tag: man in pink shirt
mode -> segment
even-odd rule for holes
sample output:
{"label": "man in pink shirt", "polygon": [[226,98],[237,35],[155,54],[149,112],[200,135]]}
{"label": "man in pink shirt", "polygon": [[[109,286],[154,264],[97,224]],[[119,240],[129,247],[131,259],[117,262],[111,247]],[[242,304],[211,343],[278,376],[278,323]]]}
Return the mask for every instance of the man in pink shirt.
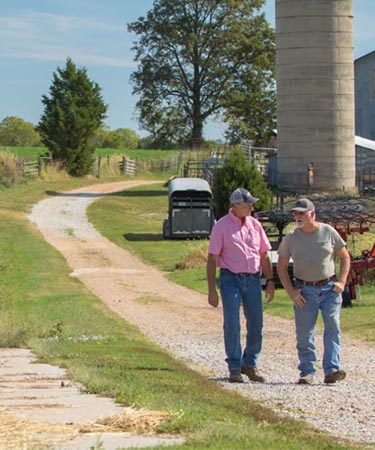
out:
{"label": "man in pink shirt", "polygon": [[[258,199],[252,196],[246,189],[238,188],[231,194],[230,199],[231,208],[228,214],[220,219],[213,227],[210,238],[207,263],[208,303],[214,307],[218,307],[219,299],[216,287],[216,267],[220,268],[219,284],[223,307],[224,331],[224,341],[230,382],[244,382],[241,372],[248,376],[251,381],[262,382],[266,381],[256,367],[262,344],[263,313],[261,279],[261,271],[266,277],[266,298],[268,302],[272,302],[274,295],[274,284],[271,263],[267,252],[272,248],[269,241],[259,221],[252,217],[253,205]],[[243,353],[241,347],[240,316],[241,302],[243,306],[247,330],[246,343]]]}

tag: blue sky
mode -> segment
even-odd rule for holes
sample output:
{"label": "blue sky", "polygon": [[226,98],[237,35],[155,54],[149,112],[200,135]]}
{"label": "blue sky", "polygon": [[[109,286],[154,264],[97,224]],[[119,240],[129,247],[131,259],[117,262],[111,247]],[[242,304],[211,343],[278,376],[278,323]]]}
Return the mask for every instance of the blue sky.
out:
{"label": "blue sky", "polygon": [[[132,87],[128,80],[135,67],[130,50],[134,37],[128,33],[126,24],[143,16],[152,8],[153,0],[0,0],[0,121],[7,116],[16,116],[33,123],[37,123],[43,111],[41,96],[47,94],[52,81],[52,74],[59,67],[65,67],[66,57],[71,57],[75,65],[86,67],[89,78],[100,85],[105,102],[109,105],[106,123],[111,129],[122,128],[131,128],[143,135],[134,117],[134,106],[137,99],[132,96]],[[375,35],[374,31],[375,7],[375,0],[353,0],[355,43],[355,59],[375,50]],[[221,138],[224,130],[223,125],[211,123],[206,130],[206,138]],[[274,0],[266,0],[265,12],[271,24],[274,25]]]}

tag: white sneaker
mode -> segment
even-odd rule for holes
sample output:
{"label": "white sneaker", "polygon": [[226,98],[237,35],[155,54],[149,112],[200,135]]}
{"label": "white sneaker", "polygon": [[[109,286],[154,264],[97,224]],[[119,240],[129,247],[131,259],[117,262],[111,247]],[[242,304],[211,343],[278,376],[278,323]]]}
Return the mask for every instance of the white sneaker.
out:
{"label": "white sneaker", "polygon": [[314,375],[313,375],[309,373],[305,374],[302,374],[299,379],[298,382],[298,384],[312,384],[314,380]]}

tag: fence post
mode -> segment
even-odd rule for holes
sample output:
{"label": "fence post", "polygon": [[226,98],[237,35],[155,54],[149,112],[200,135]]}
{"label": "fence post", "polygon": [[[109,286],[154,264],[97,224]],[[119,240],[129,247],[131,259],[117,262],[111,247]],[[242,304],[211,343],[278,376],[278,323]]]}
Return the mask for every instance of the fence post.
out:
{"label": "fence post", "polygon": [[98,159],[97,175],[97,178],[100,178],[101,164],[101,157],[99,154]]}

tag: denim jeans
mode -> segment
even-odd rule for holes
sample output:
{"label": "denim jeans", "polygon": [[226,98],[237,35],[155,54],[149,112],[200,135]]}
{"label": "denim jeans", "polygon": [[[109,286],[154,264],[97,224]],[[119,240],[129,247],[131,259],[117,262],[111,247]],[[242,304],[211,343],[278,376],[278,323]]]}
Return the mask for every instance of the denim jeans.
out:
{"label": "denim jeans", "polygon": [[[223,307],[224,329],[224,340],[226,355],[226,360],[229,371],[240,370],[242,364],[252,367],[256,367],[257,360],[262,347],[263,308],[261,294],[261,286],[260,273],[248,275],[237,275],[225,269],[220,269],[220,289]],[[247,327],[246,344],[243,354],[241,347],[241,335],[240,314],[241,304],[242,304]]]}
{"label": "denim jeans", "polygon": [[340,331],[340,315],[342,300],[342,295],[333,291],[334,283],[333,281],[319,287],[315,286],[305,286],[296,282],[294,287],[301,289],[301,293],[307,302],[302,308],[294,306],[298,355],[299,359],[299,363],[298,368],[301,375],[308,374],[316,374],[316,364],[317,356],[315,344],[314,332],[319,310],[321,311],[324,326],[323,345],[324,349],[323,358],[323,369],[325,375],[339,369],[340,365],[341,334]]}

